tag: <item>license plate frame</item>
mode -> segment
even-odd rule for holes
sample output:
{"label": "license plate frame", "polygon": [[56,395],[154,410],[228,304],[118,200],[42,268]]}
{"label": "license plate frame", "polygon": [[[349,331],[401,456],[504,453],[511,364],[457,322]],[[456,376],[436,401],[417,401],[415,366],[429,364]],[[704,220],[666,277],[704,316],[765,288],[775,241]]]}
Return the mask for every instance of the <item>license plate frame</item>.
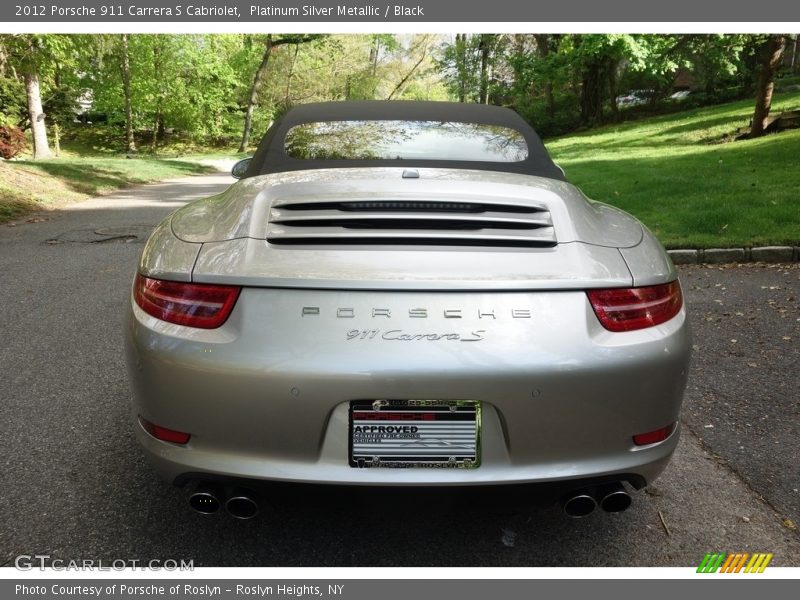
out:
{"label": "license plate frame", "polygon": [[348,453],[349,465],[354,468],[441,468],[472,469],[479,468],[481,461],[481,405],[480,401],[464,400],[381,399],[377,400],[354,400],[350,402],[348,416]]}

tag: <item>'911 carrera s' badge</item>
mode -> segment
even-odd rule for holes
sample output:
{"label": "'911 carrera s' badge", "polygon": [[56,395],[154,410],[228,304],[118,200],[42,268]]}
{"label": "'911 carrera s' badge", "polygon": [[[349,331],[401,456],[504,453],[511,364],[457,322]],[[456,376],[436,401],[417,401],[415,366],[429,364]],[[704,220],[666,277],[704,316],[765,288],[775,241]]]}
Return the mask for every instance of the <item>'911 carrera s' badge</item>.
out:
{"label": "'911 carrera s' badge", "polygon": [[400,329],[383,330],[379,329],[353,329],[346,332],[346,340],[366,340],[379,339],[389,341],[449,341],[476,342],[484,339],[485,330],[474,330],[466,333],[444,332],[414,333],[406,332]]}

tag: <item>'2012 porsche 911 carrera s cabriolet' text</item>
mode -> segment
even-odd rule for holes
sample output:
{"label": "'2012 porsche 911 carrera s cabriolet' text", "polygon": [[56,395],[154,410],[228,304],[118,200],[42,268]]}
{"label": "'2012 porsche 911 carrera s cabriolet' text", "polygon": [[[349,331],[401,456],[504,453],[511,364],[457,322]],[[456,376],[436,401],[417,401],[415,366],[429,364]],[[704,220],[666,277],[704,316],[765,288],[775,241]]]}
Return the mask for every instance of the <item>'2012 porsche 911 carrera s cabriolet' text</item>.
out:
{"label": "'2012 porsche 911 carrera s cabriolet' text", "polygon": [[136,433],[150,460],[165,479],[187,489],[190,505],[204,514],[225,510],[237,518],[250,518],[259,511],[258,489],[266,482],[392,486],[474,486],[534,483],[559,487],[566,514],[585,517],[598,506],[608,511],[623,511],[631,502],[630,489],[641,489],[664,469],[678,442],[680,411],[691,347],[684,304],[675,268],[659,242],[640,222],[617,208],[585,198],[550,158],[535,132],[512,110],[489,106],[420,102],[343,102],[300,105],[269,128],[255,155],[233,167],[238,181],[223,193],[187,204],[158,225],[145,247],[133,283],[126,337]]}

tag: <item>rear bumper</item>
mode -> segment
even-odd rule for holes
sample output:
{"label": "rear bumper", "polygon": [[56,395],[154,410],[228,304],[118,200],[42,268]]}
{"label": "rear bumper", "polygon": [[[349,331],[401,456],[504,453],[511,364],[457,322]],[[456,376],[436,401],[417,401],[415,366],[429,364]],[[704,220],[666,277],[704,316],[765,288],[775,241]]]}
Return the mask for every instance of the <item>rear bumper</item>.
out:
{"label": "rear bumper", "polygon": [[[352,485],[477,485],[542,483],[624,476],[636,485],[653,480],[663,470],[678,442],[679,429],[663,442],[642,448],[633,445],[632,436],[678,421],[690,350],[685,312],[659,327],[615,335],[600,327],[583,292],[457,293],[411,293],[245,289],[228,323],[218,330],[202,331],[157,321],[132,305],[128,329],[128,359],[134,393],[133,415],[193,435],[186,447],[158,441],[136,425],[137,437],[162,478],[179,483],[190,472],[225,478]],[[359,469],[348,466],[348,401],[373,398],[463,399],[482,402],[481,466],[476,469]],[[444,318],[445,312],[458,310],[459,318]]]}
{"label": "rear bumper", "polygon": [[646,450],[613,456],[585,457],[579,461],[556,461],[517,465],[512,462],[502,439],[496,437],[498,422],[483,428],[482,465],[474,470],[451,469],[358,469],[347,465],[347,410],[344,406],[334,411],[323,448],[316,460],[294,461],[271,457],[248,456],[234,450],[222,453],[217,449],[184,448],[154,439],[137,426],[137,437],[156,470],[164,480],[180,485],[188,479],[239,479],[343,485],[392,485],[425,486],[450,485],[456,486],[549,483],[577,480],[625,480],[637,487],[652,481],[663,471],[678,443],[679,429],[667,440]]}

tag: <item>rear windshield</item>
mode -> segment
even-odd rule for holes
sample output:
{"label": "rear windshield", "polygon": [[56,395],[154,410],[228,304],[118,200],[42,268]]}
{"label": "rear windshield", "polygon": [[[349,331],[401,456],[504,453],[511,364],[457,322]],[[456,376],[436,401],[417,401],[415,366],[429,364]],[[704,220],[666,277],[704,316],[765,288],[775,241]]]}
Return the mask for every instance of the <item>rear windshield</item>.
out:
{"label": "rear windshield", "polygon": [[284,145],[286,154],[292,158],[311,160],[399,160],[465,161],[511,163],[520,162],[528,159],[528,147],[522,134],[516,130],[502,126],[461,122],[438,121],[384,120],[348,120],[344,121],[322,121],[306,123],[292,127],[285,136]]}

